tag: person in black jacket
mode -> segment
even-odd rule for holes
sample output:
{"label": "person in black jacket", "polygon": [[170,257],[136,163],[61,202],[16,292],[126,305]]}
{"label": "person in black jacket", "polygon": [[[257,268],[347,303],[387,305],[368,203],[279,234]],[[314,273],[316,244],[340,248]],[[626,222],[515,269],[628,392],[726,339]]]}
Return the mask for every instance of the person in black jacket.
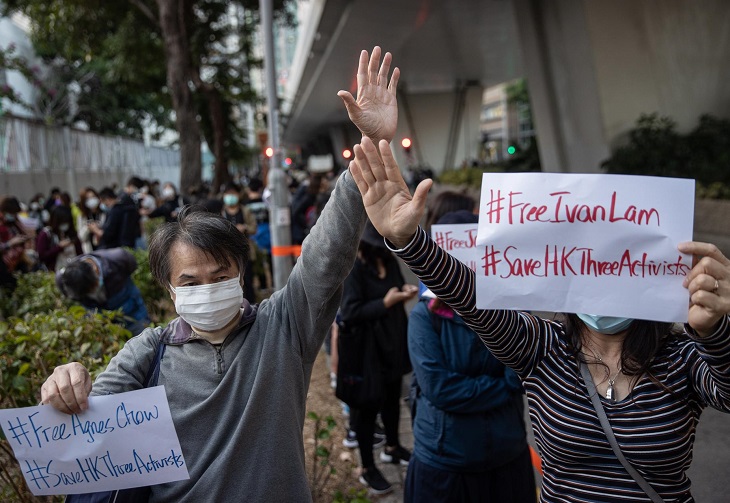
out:
{"label": "person in black jacket", "polygon": [[340,311],[338,387],[342,386],[348,375],[348,368],[343,368],[346,362],[365,355],[351,355],[354,348],[347,343],[349,334],[358,331],[368,337],[372,337],[377,349],[377,371],[382,381],[380,396],[366,405],[350,402],[352,428],[356,431],[362,466],[360,481],[376,494],[388,493],[392,488],[375,466],[373,452],[373,439],[376,417],[380,411],[386,435],[386,445],[380,455],[381,461],[407,465],[411,454],[399,444],[399,435],[401,384],[402,376],[411,370],[407,347],[407,318],[404,303],[417,295],[417,286],[405,284],[397,261],[373,226],[368,223],[359,244],[358,257],[350,274],[345,281]]}
{"label": "person in black jacket", "polygon": [[140,235],[140,218],[139,211],[132,198],[127,196],[119,200],[111,188],[106,187],[100,193],[102,208],[106,213],[106,218],[102,226],[94,222],[89,223],[89,230],[97,236],[99,249],[107,249],[121,247],[127,247],[134,248],[136,240]]}

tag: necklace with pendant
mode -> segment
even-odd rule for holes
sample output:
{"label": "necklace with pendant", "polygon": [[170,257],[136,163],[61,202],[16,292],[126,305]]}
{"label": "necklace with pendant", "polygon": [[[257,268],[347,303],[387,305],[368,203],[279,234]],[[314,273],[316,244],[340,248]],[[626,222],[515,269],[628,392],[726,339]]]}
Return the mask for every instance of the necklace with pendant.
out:
{"label": "necklace with pendant", "polygon": [[[610,376],[610,369],[609,367],[608,385],[606,391],[605,397],[607,400],[611,400],[611,402],[615,402],[615,393],[614,395],[615,387],[615,382],[618,377],[622,372],[622,368],[620,365],[616,374],[612,379]],[[600,355],[596,354],[597,359],[600,363],[604,364],[604,363]]]}
{"label": "necklace with pendant", "polygon": [[605,398],[612,401],[613,402],[615,402],[614,393],[614,387],[615,381],[618,377],[620,375],[622,368],[621,370],[620,366],[616,374],[613,379],[611,379],[609,374],[608,385],[606,392]]}

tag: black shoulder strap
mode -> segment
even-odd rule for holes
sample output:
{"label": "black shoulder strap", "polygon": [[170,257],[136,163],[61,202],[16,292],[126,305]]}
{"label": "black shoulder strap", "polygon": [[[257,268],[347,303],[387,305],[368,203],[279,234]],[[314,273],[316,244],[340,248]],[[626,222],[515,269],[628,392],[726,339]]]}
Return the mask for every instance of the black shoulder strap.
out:
{"label": "black shoulder strap", "polygon": [[580,370],[585,383],[593,405],[597,413],[600,422],[606,436],[616,456],[629,474],[645,492],[654,503],[664,503],[663,499],[643,477],[630,463],[625,457],[619,446],[609,421],[599,397],[592,377],[586,364],[580,361]]}
{"label": "black shoulder strap", "polygon": [[157,385],[159,377],[160,363],[163,357],[166,348],[166,344],[161,341],[159,341],[152,363],[148,371],[143,384],[145,388],[149,387],[153,387]]}

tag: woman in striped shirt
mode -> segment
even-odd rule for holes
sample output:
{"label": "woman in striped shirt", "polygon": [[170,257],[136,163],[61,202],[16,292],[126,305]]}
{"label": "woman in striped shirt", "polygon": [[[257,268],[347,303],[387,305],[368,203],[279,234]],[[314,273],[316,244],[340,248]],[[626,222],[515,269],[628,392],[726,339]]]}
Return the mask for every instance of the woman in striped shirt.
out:
{"label": "woman in striped shirt", "polygon": [[387,144],[381,143],[378,148],[365,137],[350,168],[361,192],[368,215],[378,231],[394,245],[399,256],[439,298],[449,304],[479,336],[494,355],[520,375],[527,392],[535,438],[542,455],[544,473],[541,500],[547,502],[646,502],[651,500],[619,462],[606,437],[580,371],[580,362],[587,364],[614,433],[626,458],[666,502],[693,502],[686,472],[691,462],[696,426],[702,411],[707,405],[730,412],[730,261],[713,245],[695,242],[680,244],[679,251],[703,257],[683,281],[690,294],[689,321],[682,332],[669,323],[568,314],[560,321],[542,319],[525,312],[477,309],[475,303],[475,276],[471,270],[440,249],[419,226],[431,180],[422,182],[412,197]]}

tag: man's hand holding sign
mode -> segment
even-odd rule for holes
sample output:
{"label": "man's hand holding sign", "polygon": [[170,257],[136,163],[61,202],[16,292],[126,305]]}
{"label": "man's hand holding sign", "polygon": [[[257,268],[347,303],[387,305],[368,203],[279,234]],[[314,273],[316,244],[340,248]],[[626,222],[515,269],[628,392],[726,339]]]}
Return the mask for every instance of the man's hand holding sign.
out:
{"label": "man's hand holding sign", "polygon": [[[543,494],[559,499],[613,501],[629,499],[691,501],[690,482],[685,474],[692,456],[694,431],[702,409],[708,405],[730,413],[730,262],[713,244],[692,242],[693,188],[692,181],[642,177],[541,174],[484,175],[477,238],[472,230],[433,227],[434,242],[419,227],[431,181],[423,181],[411,196],[386,142],[377,146],[364,137],[350,166],[372,223],[433,294],[453,308],[495,356],[521,376],[528,396],[533,430],[544,461]],[[563,311],[550,321],[530,314],[527,310]],[[681,332],[674,321],[688,322]]]}
{"label": "man's hand holding sign", "polygon": [[90,405],[83,413],[64,414],[51,407],[43,406],[0,410],[0,424],[19,462],[29,488],[36,495],[76,494],[151,485],[185,479],[189,477],[186,465],[172,421],[164,388],[159,386],[131,392],[88,398]]}

